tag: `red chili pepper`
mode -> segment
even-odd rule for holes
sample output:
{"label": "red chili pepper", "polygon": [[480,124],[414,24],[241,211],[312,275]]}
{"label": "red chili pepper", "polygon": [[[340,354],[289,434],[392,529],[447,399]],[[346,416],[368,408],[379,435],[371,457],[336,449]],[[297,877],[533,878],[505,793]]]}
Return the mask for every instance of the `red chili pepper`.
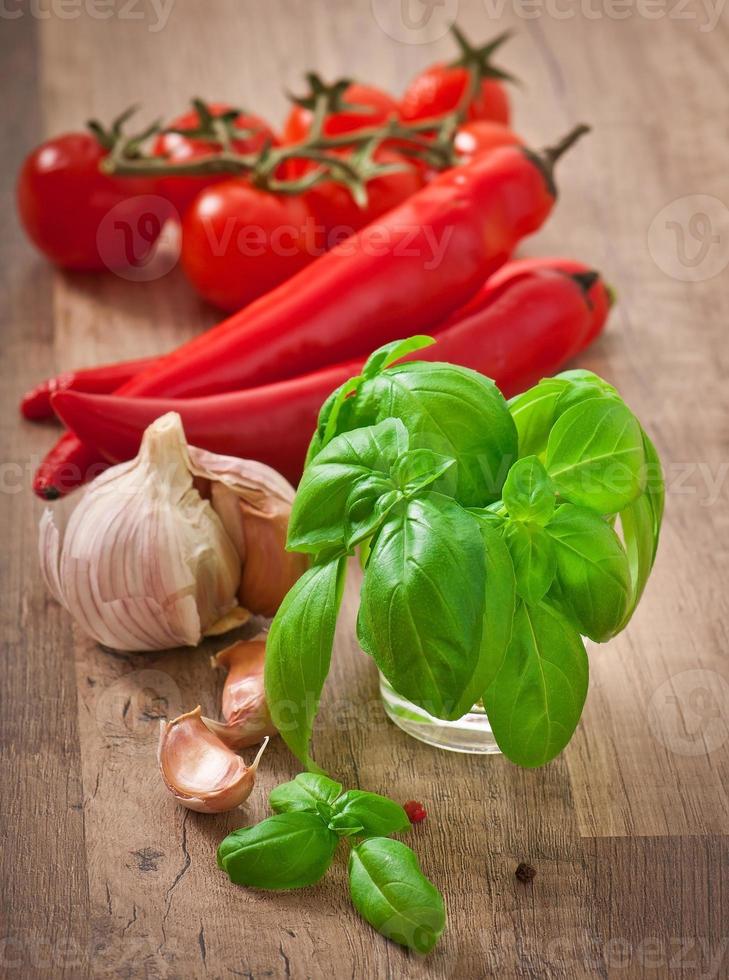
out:
{"label": "red chili pepper", "polygon": [[20,406],[21,413],[26,419],[34,421],[54,417],[50,399],[57,391],[70,390],[97,394],[109,394],[144,370],[149,368],[158,361],[159,357],[149,357],[93,367],[59,374],[42,382],[23,396]]}
{"label": "red chili pepper", "polygon": [[[555,161],[588,129],[580,125],[554,147],[538,155],[519,147],[506,147],[447,172],[377,222],[343,242],[289,280],[216,327],[174,351],[155,366],[121,387],[118,394],[185,398],[216,390],[222,392],[264,385],[360,356],[401,335],[405,323],[410,333],[427,332],[470,297],[485,277],[502,265],[520,239],[539,228],[552,209],[556,194],[552,174]],[[59,494],[54,469],[44,461],[34,479],[34,490],[42,496]],[[74,457],[74,446],[66,444],[65,462]]]}
{"label": "red chili pepper", "polygon": [[[536,269],[550,269],[577,276],[583,276],[592,308],[593,324],[588,343],[601,331],[613,300],[612,292],[585,264],[573,259],[550,257],[511,260],[490,276],[473,298],[436,329],[441,330],[451,322],[457,322],[468,313],[484,307],[501,287],[515,278]],[[54,413],[51,404],[51,395],[66,390],[98,394],[110,394],[132,378],[159,362],[161,356],[125,361],[67,372],[51,377],[26,393],[21,400],[21,412],[26,419],[33,421],[54,418]]]}
{"label": "red chili pepper", "polygon": [[[190,443],[223,454],[260,459],[297,482],[320,406],[334,388],[361,370],[362,358],[296,378],[256,388],[214,396],[186,399],[102,396],[63,391],[53,396],[53,409],[81,439],[95,446],[108,460],[117,461],[135,456],[145,427],[166,411],[179,411]],[[592,329],[592,316],[581,275],[576,278],[550,269],[536,269],[502,284],[490,303],[436,334],[436,344],[411,356],[415,359],[449,361],[473,368],[494,378],[507,396],[515,393],[561,367],[585,342]]]}
{"label": "red chili pepper", "polygon": [[495,289],[505,282],[518,275],[540,269],[550,268],[575,277],[581,277],[592,309],[592,324],[590,332],[584,343],[584,348],[594,341],[602,331],[611,307],[615,301],[615,291],[604,282],[600,276],[595,277],[591,269],[579,261],[564,257],[532,257],[513,260],[501,268],[490,278],[485,286]]}

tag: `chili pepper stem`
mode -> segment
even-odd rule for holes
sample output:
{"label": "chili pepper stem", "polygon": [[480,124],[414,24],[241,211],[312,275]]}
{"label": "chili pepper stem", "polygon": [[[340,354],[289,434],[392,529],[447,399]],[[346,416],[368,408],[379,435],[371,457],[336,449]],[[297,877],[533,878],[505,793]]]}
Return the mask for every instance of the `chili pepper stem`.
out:
{"label": "chili pepper stem", "polygon": [[528,149],[524,151],[541,171],[547,184],[550,193],[556,198],[557,194],[557,189],[554,179],[554,170],[556,162],[585,134],[591,131],[591,126],[582,123],[577,125],[555,144],[536,153]]}
{"label": "chili pepper stem", "polygon": [[552,146],[546,148],[542,151],[542,155],[549,166],[553,167],[557,160],[569,149],[584,135],[590,131],[591,127],[586,124],[582,123],[577,125],[560,140]]}
{"label": "chili pepper stem", "polygon": [[580,287],[586,295],[599,278],[599,272],[592,270],[583,272],[573,273],[571,277]]}

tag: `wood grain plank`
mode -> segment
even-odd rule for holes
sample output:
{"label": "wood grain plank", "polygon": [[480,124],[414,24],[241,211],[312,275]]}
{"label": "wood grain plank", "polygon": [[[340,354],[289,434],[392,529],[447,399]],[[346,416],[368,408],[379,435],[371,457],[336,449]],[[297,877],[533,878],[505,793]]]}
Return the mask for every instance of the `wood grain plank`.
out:
{"label": "wood grain plank", "polygon": [[72,631],[68,619],[48,598],[39,581],[36,528],[41,507],[26,490],[30,472],[38,460],[45,435],[19,425],[16,403],[21,391],[41,373],[50,371],[51,274],[25,243],[14,214],[14,179],[26,148],[40,137],[39,99],[33,71],[37,60],[36,22],[27,17],[0,30],[0,85],[7,100],[4,110],[5,137],[0,148],[0,206],[2,213],[0,312],[3,384],[0,388],[0,498],[0,579],[3,583],[0,622],[2,636],[0,738],[2,761],[2,846],[0,850],[2,909],[0,916],[0,970],[6,976],[80,978],[87,974],[90,936],[87,927],[88,894],[85,867],[83,794],[80,782]]}
{"label": "wood grain plank", "polygon": [[[721,976],[725,969],[726,853],[727,767],[725,681],[727,555],[725,346],[722,277],[688,284],[665,275],[647,247],[648,228],[661,207],[690,192],[726,197],[723,137],[714,120],[726,117],[726,17],[709,33],[675,19],[518,19],[510,9],[497,25],[489,24],[481,0],[460,0],[459,21],[476,39],[509,24],[519,29],[502,58],[529,86],[515,95],[517,126],[539,146],[581,119],[594,123],[594,133],[560,165],[561,199],[549,226],[525,245],[525,252],[568,252],[595,263],[617,287],[620,299],[607,335],[580,361],[614,381],[647,425],[669,465],[667,525],[656,571],[639,613],[624,636],[591,652],[592,686],[585,717],[565,756],[539,772],[522,772],[499,758],[478,759],[437,752],[410,739],[387,722],[378,699],[376,670],[352,640],[357,574],[352,575],[315,743],[318,760],[346,783],[426,802],[430,817],[410,835],[426,871],[445,893],[451,924],[441,945],[425,961],[388,943],[358,920],[347,900],[344,860],[338,859],[328,880],[305,894],[264,895],[233,888],[214,865],[215,846],[230,828],[265,817],[267,792],[298,769],[281,743],[269,746],[256,794],[240,813],[210,818],[182,811],[163,793],[154,760],[157,721],[199,703],[213,713],[222,681],[208,670],[207,649],[145,657],[115,657],[73,634],[65,617],[47,602],[35,572],[33,526],[39,507],[19,493],[3,511],[5,541],[3,626],[8,637],[6,748],[13,773],[10,836],[2,857],[21,849],[38,855],[49,840],[55,853],[52,868],[37,880],[43,903],[14,875],[4,936],[39,935],[57,950],[68,940],[82,956],[61,966],[70,976],[229,977],[543,977]],[[49,133],[73,127],[90,114],[107,118],[131,102],[143,101],[149,115],[176,112],[191,93],[246,104],[279,121],[284,113],[283,86],[296,91],[303,70],[315,64],[326,77],[350,73],[398,92],[419,67],[452,53],[447,37],[428,44],[404,44],[378,26],[369,0],[333,6],[321,0],[217,0],[176,3],[163,29],[151,32],[148,20],[49,19],[38,23],[44,126]],[[18,427],[13,414],[16,391],[46,370],[166,349],[216,319],[194,299],[177,271],[151,284],[54,274],[10,237],[6,317],[12,340],[2,370],[13,379],[1,425],[10,461],[50,445],[52,431]],[[21,736],[28,726],[48,731],[29,689],[52,708],[52,735],[38,760]],[[512,874],[521,859],[536,865],[538,878],[525,887]],[[32,800],[34,822],[23,821],[22,796]],[[23,976],[42,971],[26,951]],[[6,181],[17,164],[13,156],[2,170]],[[704,752],[688,755],[699,734]],[[23,128],[26,146],[37,135]]]}

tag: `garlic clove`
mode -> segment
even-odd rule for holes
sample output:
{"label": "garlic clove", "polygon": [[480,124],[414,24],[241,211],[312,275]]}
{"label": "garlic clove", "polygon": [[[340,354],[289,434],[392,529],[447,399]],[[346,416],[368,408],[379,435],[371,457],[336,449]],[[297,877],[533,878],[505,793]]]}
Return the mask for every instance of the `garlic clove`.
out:
{"label": "garlic clove", "polygon": [[241,582],[238,593],[240,603],[254,612],[267,617],[273,617],[288,592],[308,567],[308,556],[299,553],[286,551],[286,543],[290,508],[274,507],[257,508],[241,500],[241,510],[246,559],[243,565]]}
{"label": "garlic clove", "polygon": [[273,617],[287,593],[308,567],[308,556],[285,551],[289,517],[295,491],[280,474],[261,463],[218,456],[190,447],[191,460],[195,472],[212,478],[211,501],[242,561],[242,576],[237,598],[242,606],[257,615]]}
{"label": "garlic clove", "polygon": [[222,742],[204,723],[199,707],[169,722],[161,721],[158,754],[158,764],[166,787],[178,802],[189,809],[205,813],[218,813],[236,808],[248,798],[253,788],[259,762],[268,742],[266,737],[251,766],[247,766],[244,761]]}
{"label": "garlic clove", "polygon": [[257,744],[263,738],[277,733],[271,719],[265,697],[264,682],[265,634],[260,634],[256,639],[240,641],[221,651],[210,660],[213,667],[224,667],[228,671],[222,697],[222,713],[225,723],[203,718],[207,727],[232,749],[238,749]]}

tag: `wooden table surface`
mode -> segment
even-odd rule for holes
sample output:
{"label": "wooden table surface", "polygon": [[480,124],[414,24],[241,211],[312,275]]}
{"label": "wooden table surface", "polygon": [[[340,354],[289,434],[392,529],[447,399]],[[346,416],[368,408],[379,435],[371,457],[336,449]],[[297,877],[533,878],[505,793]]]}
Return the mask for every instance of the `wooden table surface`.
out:
{"label": "wooden table surface", "polygon": [[[595,130],[560,167],[561,198],[552,222],[525,250],[570,254],[595,264],[618,291],[607,335],[579,361],[616,384],[650,431],[668,467],[667,513],[657,566],[639,611],[625,634],[591,653],[592,681],[584,717],[565,755],[540,771],[522,771],[499,757],[468,757],[440,752],[412,740],[386,721],[378,701],[374,665],[356,650],[347,616],[314,746],[322,764],[346,784],[425,801],[430,816],[411,835],[424,867],[446,896],[450,927],[435,952],[424,960],[387,942],[359,920],[348,903],[342,862],[324,883],[304,893],[260,894],[234,888],[215,867],[215,847],[228,830],[265,816],[267,790],[296,773],[298,764],[280,743],[271,745],[248,809],[217,818],[178,808],[164,793],[154,764],[158,722],[198,703],[215,712],[221,683],[209,672],[207,650],[150,656],[110,655],[83,638],[43,590],[35,553],[40,504],[29,492],[31,468],[55,437],[55,429],[20,423],[16,402],[23,388],[59,369],[167,349],[215,320],[175,272],[150,283],[56,273],[25,243],[14,217],[12,191],[19,160],[41,138],[142,101],[146,116],[175,113],[194,93],[246,104],[279,122],[285,112],[284,87],[295,91],[306,68],[370,79],[397,92],[418,68],[453,51],[447,36],[427,43],[416,22],[426,9],[413,2],[296,0],[173,0],[166,19],[145,2],[3,7],[2,20],[2,327],[2,568],[3,913],[0,974],[10,977],[409,977],[729,977],[729,668],[727,657],[729,611],[727,321],[729,98],[729,20],[719,6],[539,0],[524,6],[473,1],[430,6],[434,36],[458,8],[458,23],[477,40],[510,25],[517,31],[500,58],[525,84],[513,92],[517,127],[537,146],[585,119]],[[538,870],[526,887],[513,874],[523,859]]]}

